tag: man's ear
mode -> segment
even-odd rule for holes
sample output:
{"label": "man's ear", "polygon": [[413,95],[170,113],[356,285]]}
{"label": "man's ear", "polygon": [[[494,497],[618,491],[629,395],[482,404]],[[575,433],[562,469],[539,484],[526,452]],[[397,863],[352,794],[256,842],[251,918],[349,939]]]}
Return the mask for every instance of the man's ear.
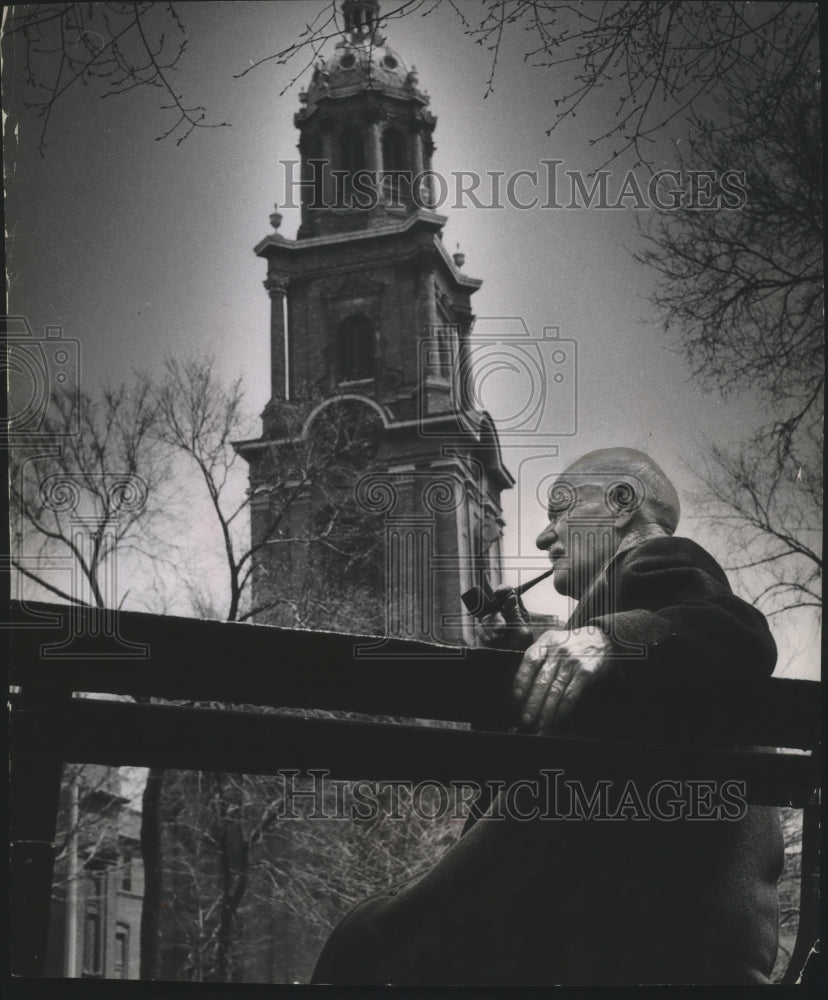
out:
{"label": "man's ear", "polygon": [[619,529],[624,529],[633,521],[641,506],[642,500],[635,487],[630,483],[622,481],[613,484],[606,490],[606,503],[613,515],[615,527]]}

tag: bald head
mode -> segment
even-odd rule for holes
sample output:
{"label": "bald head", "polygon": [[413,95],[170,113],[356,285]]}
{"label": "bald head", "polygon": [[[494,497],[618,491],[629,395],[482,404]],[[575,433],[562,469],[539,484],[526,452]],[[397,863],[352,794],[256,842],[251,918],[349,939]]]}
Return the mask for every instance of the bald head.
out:
{"label": "bald head", "polygon": [[588,453],[576,460],[555,481],[548,495],[548,523],[536,540],[537,547],[547,552],[555,567],[553,581],[557,592],[579,600],[621,548],[630,548],[656,536],[673,534],[679,521],[679,501],[675,489],[658,465],[644,453],[629,448],[610,448]]}
{"label": "bald head", "polygon": [[673,485],[660,467],[647,454],[634,449],[618,447],[592,451],[580,457],[567,468],[562,478],[568,473],[577,473],[579,477],[593,474],[608,485],[608,500],[620,507],[636,510],[643,521],[661,526],[668,534],[673,534],[679,522],[680,510],[679,498]]}

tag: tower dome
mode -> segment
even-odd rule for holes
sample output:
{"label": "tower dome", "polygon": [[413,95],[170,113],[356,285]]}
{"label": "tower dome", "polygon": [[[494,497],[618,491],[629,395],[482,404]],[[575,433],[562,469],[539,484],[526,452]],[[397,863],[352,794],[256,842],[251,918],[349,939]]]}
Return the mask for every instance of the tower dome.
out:
{"label": "tower dome", "polygon": [[416,71],[410,71],[398,53],[385,44],[385,39],[378,31],[378,4],[356,1],[349,7],[347,0],[342,9],[345,16],[345,32],[328,60],[321,58],[316,66],[306,96],[307,105],[313,105],[325,97],[342,98],[351,96],[366,90],[379,91],[394,96],[406,97],[417,89]]}

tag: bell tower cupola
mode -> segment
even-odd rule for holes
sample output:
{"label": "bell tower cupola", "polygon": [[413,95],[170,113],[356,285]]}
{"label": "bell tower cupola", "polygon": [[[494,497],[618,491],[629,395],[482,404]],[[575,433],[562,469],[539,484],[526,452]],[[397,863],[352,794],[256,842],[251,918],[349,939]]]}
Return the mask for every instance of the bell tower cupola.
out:
{"label": "bell tower cupola", "polygon": [[302,218],[298,239],[382,225],[389,217],[403,217],[433,204],[430,171],[434,148],[432,137],[436,120],[428,109],[429,98],[419,87],[416,69],[408,67],[398,53],[388,46],[380,28],[378,0],[345,0],[342,7],[344,30],[330,57],[317,60],[308,89],[300,94],[301,108],[294,119],[300,133],[299,148],[301,158]]}

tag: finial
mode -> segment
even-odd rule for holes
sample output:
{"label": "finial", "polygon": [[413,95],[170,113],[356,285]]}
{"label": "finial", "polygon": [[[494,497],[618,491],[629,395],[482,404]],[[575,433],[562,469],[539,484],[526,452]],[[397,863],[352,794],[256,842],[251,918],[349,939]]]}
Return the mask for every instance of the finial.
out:
{"label": "finial", "polygon": [[278,210],[278,203],[273,207],[276,209],[269,217],[270,223],[273,229],[277,232],[280,227],[282,222],[283,216]]}
{"label": "finial", "polygon": [[464,264],[466,259],[466,255],[461,251],[459,243],[456,243],[457,251],[453,255],[453,259],[455,264],[458,269],[462,268]]}

